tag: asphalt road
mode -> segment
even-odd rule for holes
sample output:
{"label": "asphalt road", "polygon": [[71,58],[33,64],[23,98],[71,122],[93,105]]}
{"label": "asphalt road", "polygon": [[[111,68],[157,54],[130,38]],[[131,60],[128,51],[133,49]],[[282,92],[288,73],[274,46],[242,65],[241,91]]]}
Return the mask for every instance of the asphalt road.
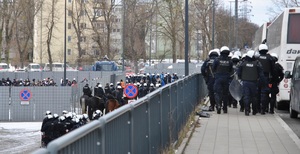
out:
{"label": "asphalt road", "polygon": [[280,117],[293,131],[300,139],[300,115],[298,115],[298,118],[291,118],[289,117],[289,113],[288,109],[282,110],[278,110],[276,109],[275,111]]}

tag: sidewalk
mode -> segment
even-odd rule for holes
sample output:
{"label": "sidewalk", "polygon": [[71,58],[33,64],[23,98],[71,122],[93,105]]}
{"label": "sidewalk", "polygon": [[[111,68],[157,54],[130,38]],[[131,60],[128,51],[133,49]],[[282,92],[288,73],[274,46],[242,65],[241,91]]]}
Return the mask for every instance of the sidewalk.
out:
{"label": "sidewalk", "polygon": [[228,108],[228,114],[218,114],[215,112],[207,112],[211,114],[210,118],[199,118],[199,116],[195,117],[197,123],[189,134],[191,135],[190,138],[183,142],[176,153],[189,154],[261,154],[300,154],[300,140],[281,118],[276,114],[268,114],[264,115],[258,114],[254,116],[250,113],[250,116],[245,116],[243,112],[239,112],[239,109]]}

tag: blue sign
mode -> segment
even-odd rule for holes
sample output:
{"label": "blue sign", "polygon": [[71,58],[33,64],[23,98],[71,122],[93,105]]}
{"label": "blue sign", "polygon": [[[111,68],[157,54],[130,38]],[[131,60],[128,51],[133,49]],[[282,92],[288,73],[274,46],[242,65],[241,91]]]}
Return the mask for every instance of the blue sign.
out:
{"label": "blue sign", "polygon": [[125,86],[124,90],[124,94],[125,94],[127,98],[135,98],[138,94],[138,89],[135,85],[131,84],[129,84]]}
{"label": "blue sign", "polygon": [[32,95],[32,94],[30,90],[25,88],[26,89],[21,90],[20,94],[19,95],[20,99],[23,101],[29,101],[31,99]]}

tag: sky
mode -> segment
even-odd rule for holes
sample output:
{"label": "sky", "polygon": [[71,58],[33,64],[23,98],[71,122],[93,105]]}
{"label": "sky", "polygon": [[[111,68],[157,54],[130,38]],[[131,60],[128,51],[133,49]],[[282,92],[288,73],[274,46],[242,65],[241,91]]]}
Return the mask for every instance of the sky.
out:
{"label": "sky", "polygon": [[[251,11],[248,17],[250,17],[250,21],[260,26],[265,23],[269,21],[270,16],[269,13],[268,8],[274,6],[273,2],[270,0],[248,0],[248,8],[252,10]],[[230,3],[231,3],[231,7],[233,12],[234,12],[234,2],[230,2],[230,1],[235,1],[233,0],[223,0],[225,7],[226,5],[229,10],[230,6]],[[238,1],[242,1],[244,0],[240,0]],[[239,4],[241,4],[240,2]]]}

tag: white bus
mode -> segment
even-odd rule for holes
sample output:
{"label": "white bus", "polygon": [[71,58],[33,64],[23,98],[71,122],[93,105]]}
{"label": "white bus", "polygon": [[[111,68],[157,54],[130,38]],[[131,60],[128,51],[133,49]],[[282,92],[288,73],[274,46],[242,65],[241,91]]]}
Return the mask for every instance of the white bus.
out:
{"label": "white bus", "polygon": [[253,46],[252,49],[255,49],[253,50],[258,51],[258,48],[261,43],[262,45],[262,43],[266,38],[267,40],[267,27],[271,24],[269,23],[264,23],[256,32],[254,38],[252,46]]}
{"label": "white bus", "polygon": [[[267,28],[267,44],[269,48],[269,53],[278,53],[278,61],[283,67],[285,71],[292,71],[294,62],[297,56],[300,55],[300,8],[286,8]],[[290,80],[284,79],[279,86],[279,93],[276,100],[276,105],[278,109],[282,108],[283,103],[289,103],[290,97]]]}

